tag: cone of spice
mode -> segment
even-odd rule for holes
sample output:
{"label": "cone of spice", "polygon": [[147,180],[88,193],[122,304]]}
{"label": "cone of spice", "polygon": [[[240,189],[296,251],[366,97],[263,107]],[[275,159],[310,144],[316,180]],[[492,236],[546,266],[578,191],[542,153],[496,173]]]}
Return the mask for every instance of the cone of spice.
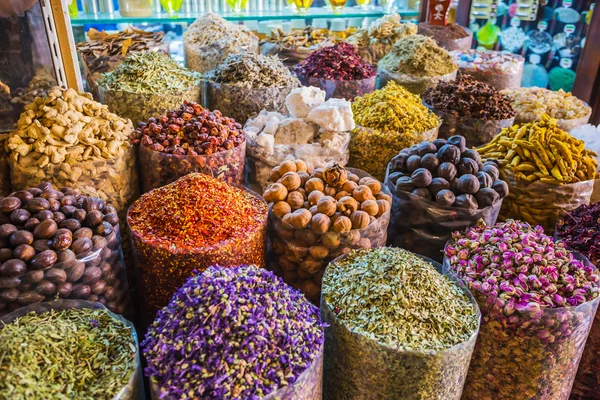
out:
{"label": "cone of spice", "polygon": [[322,398],[321,388],[324,333],[317,308],[309,303],[304,296],[292,289],[270,272],[256,266],[227,267],[211,266],[202,273],[191,278],[177,291],[167,306],[159,312],[142,345],[148,365],[145,371],[152,381],[153,398],[170,399],[247,399],[318,400]]}
{"label": "cone of spice", "polygon": [[600,292],[598,271],[585,259],[580,260],[560,242],[556,243],[539,226],[535,228],[524,222],[509,220],[489,227],[482,223],[462,233],[455,233],[445,248],[445,265],[463,278],[477,300],[482,312],[482,323],[465,388],[463,399],[529,400],[534,398],[565,400],[569,398],[571,387],[598,304]]}
{"label": "cone of spice", "polygon": [[230,185],[215,178],[199,173],[191,173],[170,184],[146,193],[131,206],[128,212],[127,221],[133,236],[134,255],[141,282],[141,289],[147,309],[144,316],[153,318],[157,310],[166,305],[173,294],[195,270],[201,270],[213,264],[233,266],[248,262],[261,266],[265,265],[267,206],[262,198],[248,190]]}

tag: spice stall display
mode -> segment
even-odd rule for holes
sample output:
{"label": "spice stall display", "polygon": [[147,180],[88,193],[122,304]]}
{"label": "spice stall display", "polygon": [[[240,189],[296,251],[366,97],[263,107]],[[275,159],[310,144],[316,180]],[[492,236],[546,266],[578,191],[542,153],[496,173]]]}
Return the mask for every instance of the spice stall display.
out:
{"label": "spice stall display", "polygon": [[498,90],[513,89],[517,89],[521,87],[521,83],[524,70],[524,58],[518,55],[509,53],[489,50],[481,50],[472,49],[468,50],[458,50],[450,52],[450,54],[457,65],[460,73],[473,76],[476,80],[489,84]]}
{"label": "spice stall display", "polygon": [[59,300],[50,302],[29,305],[0,318],[0,391],[5,399],[65,399],[70,398],[93,399],[136,400],[143,396],[142,373],[136,332],[132,323],[110,312],[100,304],[81,300]]}
{"label": "spice stall display", "polygon": [[111,72],[102,74],[98,81],[100,98],[102,103],[107,105],[110,111],[124,118],[130,119],[134,125],[151,117],[157,117],[166,112],[176,108],[185,100],[194,101],[201,101],[201,94],[204,90],[201,86],[201,74],[183,68],[169,56],[162,53],[152,52],[130,54]]}
{"label": "spice stall display", "polygon": [[389,233],[389,244],[441,261],[443,257],[442,250],[454,231],[463,231],[481,220],[493,225],[496,221],[504,198],[508,195],[508,186],[499,176],[498,164],[490,161],[483,163],[478,153],[474,150],[466,148],[466,139],[461,136],[453,136],[448,139],[438,139],[432,142],[425,141],[402,150],[389,164],[385,185],[393,193],[392,212]]}
{"label": "spice stall display", "polygon": [[294,89],[300,86],[300,82],[283,64],[277,56],[265,56],[248,52],[228,56],[223,62],[206,76],[207,82],[207,105],[209,109],[217,110],[243,124],[252,116],[259,113],[263,109],[282,113],[286,111],[285,100],[288,94]]}
{"label": "spice stall display", "polygon": [[145,373],[152,378],[152,399],[208,398],[215,399],[320,400],[322,395],[323,353],[324,332],[318,309],[309,303],[302,294],[292,289],[270,272],[255,266],[242,266],[231,268],[213,266],[190,278],[174,295],[168,305],[159,312],[142,345],[143,351],[148,363]]}
{"label": "spice stall display", "polygon": [[292,69],[295,65],[304,60],[314,51],[325,46],[331,45],[335,43],[335,38],[330,37],[329,33],[322,33],[319,29],[308,26],[301,30],[293,30],[289,34],[280,29],[273,29],[267,37],[260,42],[260,54],[265,55],[277,55],[282,61],[287,68]]}
{"label": "spice stall display", "polygon": [[419,96],[411,93],[394,82],[389,82],[386,86],[372,93],[356,99],[352,105],[354,120],[357,126],[351,133],[350,154],[349,166],[363,170],[372,175],[379,180],[383,182],[388,162],[403,149],[422,141],[432,141],[436,139],[441,121],[423,105]]}
{"label": "spice stall display", "polygon": [[212,70],[218,66],[230,55],[241,53],[246,51],[256,53],[258,52],[258,38],[249,30],[245,26],[229,22],[218,15],[210,12],[203,15],[192,23],[188,27],[185,33],[183,42],[186,62],[186,66],[191,70],[205,73]]}
{"label": "spice stall display", "polygon": [[[600,125],[596,126],[589,124],[585,124],[573,129],[570,133],[574,137],[585,142],[586,149],[590,150],[597,154],[600,154]],[[600,166],[594,182],[594,187],[590,202],[595,203],[600,202]]]}
{"label": "spice stall display", "polygon": [[410,22],[400,23],[401,18],[399,14],[395,13],[390,13],[374,21],[365,29],[358,30],[347,38],[346,42],[351,44],[357,48],[359,54],[366,63],[375,64],[390,51],[394,43],[400,38],[417,33],[417,25]]}
{"label": "spice stall display", "polygon": [[386,243],[391,204],[390,192],[378,181],[360,170],[347,169],[336,164],[330,167],[313,169],[313,166],[301,160],[285,161],[273,170],[271,177],[272,184],[268,185],[263,195],[269,206],[269,236],[272,249],[269,266],[291,286],[300,289],[313,303],[318,303],[321,293],[322,278],[328,263],[340,255],[348,253],[351,249],[381,247]]}
{"label": "spice stall display", "polygon": [[441,47],[449,51],[462,50],[469,50],[472,44],[473,34],[470,30],[455,23],[449,23],[446,25],[436,25],[425,22],[418,23],[418,34],[430,37]]}
{"label": "spice stall display", "polygon": [[377,69],[372,65],[364,61],[358,53],[356,48],[349,43],[343,42],[332,46],[328,46],[313,52],[293,69],[303,86],[312,86],[322,88],[326,93],[326,98],[340,98],[351,101],[358,96],[362,96],[375,90],[377,78]]}
{"label": "spice stall display", "polygon": [[140,123],[133,136],[132,142],[139,145],[139,158],[141,189],[143,193],[170,183],[191,172],[201,172],[232,184],[243,184],[246,149],[245,134],[240,124],[231,118],[224,116],[218,111],[210,111],[193,102],[184,101],[177,111],[170,111],[157,118],[151,118],[147,121]]}
{"label": "spice stall display", "polygon": [[[565,215],[558,223],[555,232],[555,239],[564,242],[567,247],[581,253],[591,261],[596,267],[600,266],[600,202],[589,205],[583,205]],[[597,312],[585,346],[570,398],[574,400],[582,400],[594,398],[600,391],[600,313]]]}
{"label": "spice stall display", "polygon": [[433,39],[419,34],[404,37],[396,41],[390,52],[378,62],[379,82],[379,88],[384,86],[391,80],[404,87],[412,93],[421,94],[428,88],[436,86],[438,82],[443,80],[447,81],[452,80],[456,77],[457,67],[452,58],[445,49],[439,47]]}
{"label": "spice stall display", "polygon": [[119,219],[115,208],[105,203],[101,199],[83,196],[78,190],[64,188],[59,191],[46,182],[36,187],[20,190],[0,199],[0,236],[2,243],[0,250],[0,315],[34,303],[60,298],[79,299],[102,303],[115,313],[123,314],[129,302],[127,281],[121,246]]}
{"label": "spice stall display", "polygon": [[445,266],[463,278],[477,300],[482,313],[482,320],[476,347],[472,358],[463,398],[482,400],[525,400],[538,399],[567,400],[598,304],[600,276],[595,268],[585,259],[580,260],[560,242],[554,243],[551,237],[544,234],[542,227],[533,227],[524,222],[509,220],[489,227],[483,223],[463,233],[456,233],[445,248]]}
{"label": "spice stall display", "polygon": [[557,120],[543,114],[540,121],[523,124],[517,124],[510,128],[505,129],[488,144],[477,149],[482,159],[497,159],[500,165],[501,177],[508,183],[509,193],[503,202],[499,218],[503,220],[512,218],[522,220],[534,225],[541,225],[550,235],[561,216],[583,204],[589,203],[598,166],[597,155],[585,148],[585,143],[558,128]]}
{"label": "spice stall display", "polygon": [[544,88],[532,87],[530,88],[521,88],[513,90],[506,90],[502,93],[510,98],[513,103],[513,107],[517,113],[515,120],[516,123],[526,123],[540,120],[544,114],[546,114],[558,120],[558,127],[567,132],[588,122],[591,115],[591,107],[581,100],[569,93],[562,90],[552,91]]}
{"label": "spice stall display", "polygon": [[164,38],[164,32],[149,32],[129,27],[126,30],[110,34],[104,31],[100,32],[93,28],[87,31],[87,35],[90,41],[78,43],[77,48],[81,61],[87,85],[87,90],[92,93],[95,99],[99,99],[99,95],[97,82],[102,73],[110,72],[116,68],[128,54],[137,53],[144,53],[150,51],[168,53],[168,45]]}
{"label": "spice stall display", "polygon": [[480,146],[488,143],[504,128],[512,127],[516,113],[513,109],[510,100],[491,85],[478,81],[467,75],[459,74],[457,79],[449,82],[441,81],[434,87],[427,89],[423,95],[423,100],[426,106],[432,110],[442,121],[437,136],[441,138],[448,138],[456,134],[464,136],[469,147]]}
{"label": "spice stall display", "polygon": [[195,270],[201,271],[213,264],[232,266],[248,263],[265,266],[266,234],[268,210],[263,199],[248,190],[232,186],[215,178],[199,173],[191,173],[174,182],[144,194],[129,208],[127,222],[131,230],[136,267],[140,280],[145,318],[154,318],[156,312],[167,304],[170,298]]}
{"label": "spice stall display", "polygon": [[348,160],[348,148],[350,140],[350,132],[355,126],[350,102],[340,99],[330,99],[325,102],[325,92],[315,87],[303,87],[292,90],[286,99],[286,105],[289,115],[285,115],[264,110],[256,117],[248,120],[244,128],[248,138],[247,163],[248,186],[252,189],[262,193],[266,186],[272,170],[285,160],[301,159],[315,166],[325,166],[334,163],[344,166]]}
{"label": "spice stall display", "polygon": [[325,327],[325,372],[324,399],[419,399],[454,400],[460,399],[478,333],[480,313],[474,299],[459,280],[440,273],[441,267],[403,249],[383,247],[371,250],[356,250],[330,264],[323,278],[323,295],[321,301],[321,313]]}

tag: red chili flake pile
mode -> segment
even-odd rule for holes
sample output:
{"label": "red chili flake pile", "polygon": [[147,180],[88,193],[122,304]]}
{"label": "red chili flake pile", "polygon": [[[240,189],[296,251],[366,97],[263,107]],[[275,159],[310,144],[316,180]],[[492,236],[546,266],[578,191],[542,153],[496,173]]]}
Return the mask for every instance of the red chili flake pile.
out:
{"label": "red chili flake pile", "polygon": [[295,73],[302,78],[314,77],[331,80],[360,80],[370,78],[376,75],[377,71],[374,66],[364,61],[358,53],[356,48],[347,42],[342,42],[333,46],[327,46],[313,52],[303,61],[294,68]]}
{"label": "red chili flake pile", "polygon": [[178,155],[210,155],[221,151],[230,150],[242,144],[245,140],[245,135],[241,125],[232,118],[223,116],[219,110],[211,111],[194,102],[187,101],[176,111],[170,111],[157,118],[151,118],[146,122],[140,122],[132,139],[133,144],[140,144],[155,151]]}
{"label": "red chili flake pile", "polygon": [[595,204],[583,205],[574,210],[567,213],[557,224],[556,235],[557,239],[564,241],[567,246],[583,254],[596,266],[600,268],[600,202]]}

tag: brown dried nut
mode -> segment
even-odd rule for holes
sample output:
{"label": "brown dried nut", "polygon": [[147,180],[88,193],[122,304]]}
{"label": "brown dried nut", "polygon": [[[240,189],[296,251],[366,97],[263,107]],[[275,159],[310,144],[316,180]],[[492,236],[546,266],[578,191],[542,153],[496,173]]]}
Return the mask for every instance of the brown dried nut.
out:
{"label": "brown dried nut", "polygon": [[314,244],[318,241],[319,237],[319,236],[312,231],[307,229],[300,229],[294,231],[294,237],[299,240],[303,241],[308,246],[310,246]]}
{"label": "brown dried nut", "polygon": [[296,172],[297,170],[296,164],[292,161],[288,160],[282,162],[279,166],[279,173],[280,173],[282,177],[285,173],[290,172]]}
{"label": "brown dried nut", "polygon": [[62,223],[66,218],[66,217],[62,212],[58,212],[58,211],[53,213],[53,220],[58,224]]}
{"label": "brown dried nut", "polygon": [[77,205],[77,199],[72,195],[66,195],[62,198],[61,198],[60,202],[62,206],[74,206],[76,203]]}
{"label": "brown dried nut", "polygon": [[321,192],[325,189],[325,185],[323,181],[321,179],[317,178],[310,178],[306,183],[304,187],[305,187],[305,189],[309,194],[313,192],[313,191],[317,191]]}
{"label": "brown dried nut", "polygon": [[77,219],[71,218],[73,219],[67,219],[62,222],[59,224],[60,228],[64,228],[74,232],[81,228],[81,223]]}
{"label": "brown dried nut", "polygon": [[323,265],[322,261],[316,259],[311,256],[307,256],[299,265],[298,271],[300,275],[301,271],[305,276],[309,277],[315,274],[322,269]]}
{"label": "brown dried nut", "polygon": [[0,238],[8,238],[10,235],[18,230],[17,227],[11,224],[4,224],[0,225]]}
{"label": "brown dried nut", "polygon": [[341,190],[346,192],[348,193],[352,193],[354,189],[358,186],[357,183],[349,180],[342,185]]}
{"label": "brown dried nut", "polygon": [[38,186],[38,193],[35,195],[40,196],[44,191],[53,190],[52,183],[48,181],[44,181],[46,182],[41,182]]}
{"label": "brown dried nut", "polygon": [[285,200],[290,206],[293,210],[299,209],[303,207],[304,203],[304,199],[303,194],[297,191],[294,191],[289,193],[288,194]]}
{"label": "brown dried nut", "polygon": [[118,224],[119,224],[119,218],[117,214],[112,212],[104,215],[103,220],[104,221],[109,223],[114,226]]}
{"label": "brown dried nut", "polygon": [[41,221],[43,221],[49,219],[53,219],[54,215],[52,211],[48,210],[43,210],[36,214],[36,218]]}
{"label": "brown dried nut", "polygon": [[55,250],[59,251],[68,249],[71,245],[73,240],[73,236],[71,231],[67,229],[60,228],[56,233],[53,239],[53,246]]}
{"label": "brown dried nut", "polygon": [[90,228],[84,227],[77,230],[73,233],[73,240],[77,240],[82,238],[86,238],[90,239],[93,235],[93,231]]}
{"label": "brown dried nut", "polygon": [[296,172],[301,179],[301,183],[300,187],[304,187],[305,186],[307,182],[311,177],[307,172],[303,171]]}
{"label": "brown dried nut", "polygon": [[271,171],[269,177],[269,181],[272,182],[277,182],[282,175],[279,170],[280,170],[279,166],[275,166]]}
{"label": "brown dried nut", "polygon": [[48,239],[37,239],[39,240],[35,240],[32,244],[32,246],[36,252],[37,253],[39,253],[43,251],[50,250],[52,247],[53,241]]}
{"label": "brown dried nut", "polygon": [[286,202],[284,201],[280,201],[276,203],[275,203],[272,208],[272,212],[276,215],[281,218],[285,215],[289,213],[291,213],[291,209],[290,205]]}
{"label": "brown dried nut", "polygon": [[29,189],[25,189],[29,192],[35,197],[36,196],[38,196],[44,191],[38,188],[27,188]]}
{"label": "brown dried nut", "polygon": [[92,238],[93,246],[93,250],[96,251],[100,250],[108,246],[108,242],[105,237],[98,235],[94,235]]}
{"label": "brown dried nut", "polygon": [[310,192],[308,196],[308,201],[309,205],[313,206],[317,204],[320,199],[324,196],[323,192],[319,190],[314,190]]}
{"label": "brown dried nut", "polygon": [[310,227],[313,232],[317,234],[322,234],[326,232],[330,229],[331,225],[331,220],[327,215],[320,213],[315,214],[317,215],[312,216],[312,221],[311,219]]}
{"label": "brown dried nut", "polygon": [[306,191],[302,188],[298,188],[296,191],[300,193],[301,195],[302,193],[303,198],[305,201],[306,202],[308,196]]}
{"label": "brown dried nut", "polygon": [[378,205],[378,211],[376,215],[376,219],[380,217],[387,212],[391,211],[391,205],[389,201],[385,200],[377,200],[376,202]]}
{"label": "brown dried nut", "polygon": [[50,199],[48,200],[49,204],[49,208],[48,209],[53,212],[58,212],[61,206],[59,201],[55,199]]}
{"label": "brown dried nut", "polygon": [[298,229],[303,229],[307,227],[311,221],[312,214],[308,210],[304,209],[299,209],[290,214],[285,216],[288,217],[286,222],[290,224],[293,228]]}
{"label": "brown dried nut", "polygon": [[82,262],[76,262],[73,266],[66,271],[67,273],[67,277],[68,281],[74,283],[80,280],[84,272],[85,268],[85,264]]}
{"label": "brown dried nut", "polygon": [[369,187],[365,185],[360,185],[356,187],[352,193],[352,197],[359,202],[363,202],[369,200],[374,199],[374,197]]}
{"label": "brown dried nut", "polygon": [[84,199],[82,205],[83,209],[88,213],[94,210],[101,210],[103,209],[105,205],[103,200],[99,198],[89,197],[84,197]]}
{"label": "brown dried nut", "polygon": [[103,274],[102,273],[101,269],[97,267],[89,267],[84,270],[84,272],[80,282],[84,284],[91,285],[92,285],[99,281]]}
{"label": "brown dried nut", "polygon": [[358,175],[352,173],[348,173],[348,180],[351,181],[358,183],[360,179],[358,176]]}
{"label": "brown dried nut", "polygon": [[91,239],[86,237],[81,237],[83,238],[76,239],[72,244],[71,248],[75,254],[80,254],[88,251],[93,247],[93,243]]}
{"label": "brown dried nut", "polygon": [[86,215],[85,221],[89,226],[94,227],[100,224],[103,220],[103,215],[101,211],[97,210],[93,210]]}
{"label": "brown dried nut", "polygon": [[336,232],[331,232],[331,231],[323,234],[321,238],[322,244],[326,247],[330,249],[334,249],[340,246],[340,235]]}
{"label": "brown dried nut", "polygon": [[263,194],[264,199],[269,203],[272,202],[276,202],[285,200],[288,194],[288,190],[283,184],[279,183],[275,183],[268,186],[265,190]]}
{"label": "brown dried nut", "polygon": [[271,237],[271,245],[272,251],[276,254],[280,255],[284,254],[285,250],[285,241],[284,241],[278,237]]}
{"label": "brown dried nut", "polygon": [[0,267],[0,275],[7,277],[17,277],[24,274],[27,270],[27,266],[25,262],[19,259],[12,259],[3,263]]}
{"label": "brown dried nut", "polygon": [[33,231],[35,228],[40,222],[37,218],[29,218],[25,223],[23,228],[29,231]]}
{"label": "brown dried nut", "polygon": [[298,159],[293,161],[295,163],[297,172],[307,172],[309,168],[306,162]]}
{"label": "brown dried nut", "polygon": [[113,226],[109,223],[105,221],[104,220],[101,224],[96,227],[95,232],[95,233],[104,237],[108,237],[114,231]]}
{"label": "brown dried nut", "polygon": [[7,289],[14,288],[18,287],[21,283],[21,279],[18,277],[0,277],[0,289]]}
{"label": "brown dried nut", "polygon": [[21,282],[25,284],[32,284],[36,283],[40,281],[44,278],[44,271],[38,270],[34,270],[28,272],[21,276]]}
{"label": "brown dried nut", "polygon": [[366,186],[371,190],[372,195],[377,195],[381,190],[381,184],[380,182],[373,178],[374,179],[368,180],[363,184]]}
{"label": "brown dried nut", "polygon": [[57,252],[57,262],[61,264],[63,268],[67,268],[71,266],[76,261],[76,257],[75,253],[71,250],[69,249],[65,249],[67,250],[62,250]]}
{"label": "brown dried nut", "polygon": [[18,230],[10,235],[9,240],[10,244],[14,247],[16,247],[22,244],[27,244],[29,245],[33,243],[34,237],[32,233],[28,231],[24,230]]}
{"label": "brown dried nut", "polygon": [[363,211],[356,211],[350,215],[350,219],[352,223],[352,228],[355,229],[363,229],[367,227],[370,223],[370,219],[369,214]]}
{"label": "brown dried nut", "polygon": [[35,213],[37,213],[43,210],[47,210],[50,208],[50,204],[48,200],[41,198],[37,197],[39,198],[34,198],[26,201],[24,207],[26,209],[30,212]]}
{"label": "brown dried nut", "polygon": [[12,289],[7,289],[0,291],[0,300],[7,303],[12,303],[16,301],[20,293],[18,289],[14,288],[10,288]]}
{"label": "brown dried nut", "polygon": [[45,296],[33,291],[29,291],[22,293],[18,296],[17,301],[19,304],[23,305],[27,305],[36,303],[40,302],[44,300]]}
{"label": "brown dried nut", "polygon": [[45,190],[38,196],[47,199],[60,199],[65,196],[64,195],[63,193],[59,191],[54,189],[50,186],[50,188],[46,190]]}
{"label": "brown dried nut", "polygon": [[[110,286],[105,290],[104,297],[107,301],[111,301],[115,299],[118,295],[118,293],[114,287],[112,286]],[[109,282],[107,279],[107,283],[109,283]]]}
{"label": "brown dried nut", "polygon": [[103,294],[107,287],[106,281],[102,280],[98,280],[95,284],[91,285],[91,292],[95,295],[99,296]]}
{"label": "brown dried nut", "polygon": [[50,238],[54,236],[58,229],[57,223],[52,219],[47,219],[37,224],[33,232],[33,233],[36,238]]}
{"label": "brown dried nut", "polygon": [[99,267],[101,270],[104,276],[106,276],[111,273],[112,269],[111,264],[107,262],[104,261],[100,263]]}
{"label": "brown dried nut", "polygon": [[318,213],[318,210],[316,205],[315,205],[311,207],[310,206],[309,211],[310,211],[312,215],[314,215]]}
{"label": "brown dried nut", "polygon": [[287,258],[283,256],[279,258],[279,264],[283,271],[296,271],[298,267],[297,264],[287,259]]}
{"label": "brown dried nut", "polygon": [[328,185],[335,187],[340,187],[344,185],[348,178],[348,174],[347,170],[343,167],[336,163],[329,167],[324,170],[323,175],[323,181]]}
{"label": "brown dried nut", "polygon": [[70,297],[76,299],[86,299],[91,294],[91,290],[90,286],[83,284],[74,284],[72,290]]}
{"label": "brown dried nut", "polygon": [[30,212],[24,209],[17,209],[11,213],[10,218],[11,222],[12,222],[17,225],[21,225],[25,223],[30,217],[31,216]]}
{"label": "brown dried nut", "polygon": [[45,271],[44,270],[44,275],[45,279],[56,284],[60,284],[67,281],[67,273],[65,270],[57,268],[51,268]]}
{"label": "brown dried nut", "polygon": [[337,207],[337,202],[333,197],[329,196],[323,196],[317,203],[317,209],[319,212],[328,216],[332,216],[336,211]]}
{"label": "brown dried nut", "polygon": [[14,257],[13,252],[13,250],[9,248],[0,248],[0,262],[3,262],[8,260]]}
{"label": "brown dried nut", "polygon": [[8,197],[0,198],[0,212],[7,213],[12,212],[20,208],[21,204],[21,200],[16,197]]}
{"label": "brown dried nut", "polygon": [[57,259],[57,254],[52,250],[46,250],[41,252],[35,256],[33,258],[30,262],[30,268],[38,270],[43,270],[47,269],[51,267],[56,263]]}
{"label": "brown dried nut", "polygon": [[370,176],[366,176],[362,178],[358,181],[358,185],[365,185],[365,183],[369,181],[374,179],[374,178]]}
{"label": "brown dried nut", "polygon": [[360,248],[371,248],[371,243],[370,239],[366,238],[361,238],[358,242],[357,247]]}
{"label": "brown dried nut", "polygon": [[66,298],[70,296],[73,288],[73,286],[71,282],[65,282],[63,283],[58,285],[57,290],[58,296],[61,298]]}
{"label": "brown dried nut", "polygon": [[345,215],[350,215],[357,210],[359,206],[357,201],[352,197],[348,196],[345,196],[338,201],[337,206],[337,211],[338,211]]}
{"label": "brown dried nut", "polygon": [[349,232],[352,228],[352,224],[351,219],[345,216],[341,216],[337,218],[336,218],[334,223],[333,224],[333,228],[336,232],[341,233],[345,233]]}
{"label": "brown dried nut", "polygon": [[360,241],[361,237],[360,232],[357,230],[350,230],[346,235],[346,236],[343,241],[346,246],[353,246],[357,244]]}
{"label": "brown dried nut", "polygon": [[285,186],[288,191],[292,191],[297,189],[300,187],[301,183],[301,179],[299,175],[295,172],[286,172],[277,182]]}
{"label": "brown dried nut", "polygon": [[290,213],[283,217],[282,221],[276,221],[274,225],[275,231],[277,235],[281,238],[286,240],[290,240],[294,238],[294,233],[293,228],[286,220],[287,216],[292,214]]}
{"label": "brown dried nut", "polygon": [[87,214],[88,213],[84,210],[82,209],[78,209],[73,213],[72,218],[80,222],[84,221]]}
{"label": "brown dried nut", "polygon": [[32,246],[25,244],[23,244],[18,246],[13,250],[13,254],[15,258],[22,260],[26,262],[30,261],[35,255],[36,254],[35,250]]}
{"label": "brown dried nut", "polygon": [[322,245],[315,245],[310,248],[309,252],[310,254],[314,259],[321,260],[325,259],[328,255],[330,250],[326,247]]}
{"label": "brown dried nut", "polygon": [[367,200],[360,205],[360,209],[370,215],[373,216],[377,215],[379,208],[378,203],[374,200]]}
{"label": "brown dried nut", "polygon": [[13,196],[18,198],[22,201],[20,202],[25,202],[25,201],[33,198],[33,194],[32,194],[28,191],[24,190],[20,190],[10,194]]}
{"label": "brown dried nut", "polygon": [[42,280],[35,286],[34,291],[45,296],[46,296],[50,295],[54,293],[56,289],[56,285],[53,283],[47,280]]}
{"label": "brown dried nut", "polygon": [[323,192],[326,196],[335,197],[338,191],[337,189],[328,185],[326,185],[325,190],[324,188]]}

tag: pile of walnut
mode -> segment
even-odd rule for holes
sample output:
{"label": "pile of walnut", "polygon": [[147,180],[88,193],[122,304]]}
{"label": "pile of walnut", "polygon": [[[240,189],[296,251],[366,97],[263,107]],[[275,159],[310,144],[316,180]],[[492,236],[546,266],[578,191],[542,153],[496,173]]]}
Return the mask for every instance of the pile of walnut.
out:
{"label": "pile of walnut", "polygon": [[276,273],[284,278],[285,282],[300,290],[313,302],[318,302],[320,296],[322,277],[328,263],[337,257],[358,248],[373,248],[385,245],[388,225],[390,217],[391,197],[388,190],[378,181],[359,170],[346,169],[336,164],[327,168],[315,168],[302,160],[288,161],[283,162],[272,170],[270,179],[272,183],[267,186],[263,196],[270,206],[269,235],[273,252],[268,266]]}

